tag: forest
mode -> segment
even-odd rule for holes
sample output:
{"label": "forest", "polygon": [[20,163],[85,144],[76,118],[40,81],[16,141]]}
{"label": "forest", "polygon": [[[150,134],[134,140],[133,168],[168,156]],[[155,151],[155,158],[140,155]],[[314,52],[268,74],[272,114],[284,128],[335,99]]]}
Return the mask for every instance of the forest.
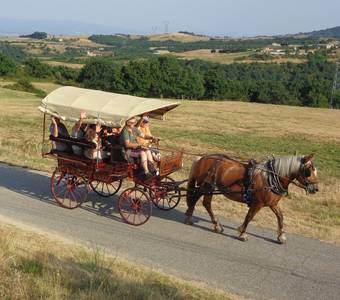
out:
{"label": "forest", "polygon": [[[173,57],[163,56],[144,60],[132,61],[124,65],[118,64],[108,59],[94,59],[89,61],[81,71],[77,81],[86,87],[121,93],[125,93],[148,97],[161,97],[185,99],[239,100],[243,101],[278,104],[317,107],[328,107],[332,89],[332,84],[335,68],[335,64],[328,62],[325,55],[321,53],[308,55],[308,62],[304,64],[261,64],[257,63],[249,64],[238,64],[222,65],[196,60],[192,61],[180,60]],[[340,95],[336,94],[334,100],[337,107],[340,103]]]}
{"label": "forest", "polygon": [[[328,107],[332,94],[332,86],[335,69],[335,64],[328,61],[326,55],[320,51],[309,55],[307,62],[298,64],[288,63],[277,64],[273,63],[236,63],[225,65],[197,60],[192,61],[179,59],[172,56],[156,56],[148,58],[131,60],[125,63],[115,61],[112,57],[104,57],[88,59],[81,71],[64,66],[50,66],[43,63],[37,58],[27,57],[19,48],[0,43],[0,76],[11,76],[16,78],[20,81],[37,78],[55,82],[64,85],[73,85],[113,92],[130,94],[147,97],[207,100],[230,100],[315,107]],[[333,94],[333,106],[340,108],[340,93]]]}

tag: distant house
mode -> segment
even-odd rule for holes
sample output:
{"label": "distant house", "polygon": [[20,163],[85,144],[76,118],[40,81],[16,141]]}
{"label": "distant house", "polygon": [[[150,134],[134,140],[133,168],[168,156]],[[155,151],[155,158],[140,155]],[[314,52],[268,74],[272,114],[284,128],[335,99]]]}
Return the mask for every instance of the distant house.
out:
{"label": "distant house", "polygon": [[87,51],[87,56],[91,57],[95,57],[98,55],[93,51]]}
{"label": "distant house", "polygon": [[271,51],[269,54],[276,56],[282,55],[286,55],[286,51],[281,49],[276,49],[278,50]]}
{"label": "distant house", "polygon": [[308,54],[306,50],[304,49],[299,49],[297,53],[299,55],[307,55]]}
{"label": "distant house", "polygon": [[282,55],[286,55],[286,51],[282,49],[276,49],[268,47],[267,47],[263,49],[262,49],[261,53],[266,54],[274,55],[275,56]]}
{"label": "distant house", "polygon": [[272,46],[275,47],[280,47],[282,45],[278,43],[272,43]]}
{"label": "distant house", "polygon": [[262,48],[261,53],[268,54],[273,51],[275,50],[272,48],[267,47],[263,49]]}
{"label": "distant house", "polygon": [[331,42],[327,43],[319,43],[317,46],[318,49],[333,49],[337,48],[336,44],[334,42]]}
{"label": "distant house", "polygon": [[95,57],[110,56],[114,56],[114,53],[110,51],[87,51],[87,56],[91,57]]}

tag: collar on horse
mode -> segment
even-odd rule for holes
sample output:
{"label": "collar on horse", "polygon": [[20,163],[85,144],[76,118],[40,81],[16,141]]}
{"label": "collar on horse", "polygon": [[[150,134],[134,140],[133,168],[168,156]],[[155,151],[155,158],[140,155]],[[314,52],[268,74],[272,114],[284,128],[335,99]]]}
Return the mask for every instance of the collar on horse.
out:
{"label": "collar on horse", "polygon": [[280,178],[282,178],[276,172],[275,168],[274,167],[275,159],[270,159],[266,164],[266,168],[267,168],[269,172],[267,172],[268,174],[268,179],[269,189],[274,193],[278,195],[284,195],[288,194],[288,188],[284,188],[282,185]]}

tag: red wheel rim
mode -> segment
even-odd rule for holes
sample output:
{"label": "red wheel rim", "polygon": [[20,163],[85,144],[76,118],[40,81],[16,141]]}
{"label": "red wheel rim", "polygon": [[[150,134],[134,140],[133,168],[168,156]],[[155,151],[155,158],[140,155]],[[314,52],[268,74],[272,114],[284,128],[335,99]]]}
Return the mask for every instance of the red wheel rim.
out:
{"label": "red wheel rim", "polygon": [[103,197],[109,197],[115,195],[119,190],[122,184],[122,180],[112,181],[114,182],[108,183],[103,182],[95,180],[93,181],[91,181],[90,184],[91,188],[99,195]]}
{"label": "red wheel rim", "polygon": [[178,204],[180,200],[181,196],[180,190],[176,189],[170,188],[169,183],[174,182],[174,181],[171,177],[167,176],[167,177],[163,178],[161,182],[159,183],[159,187],[151,196],[153,202],[159,209],[164,210],[170,210],[175,208]]}
{"label": "red wheel rim", "polygon": [[72,209],[79,207],[82,203],[86,200],[88,192],[88,187],[86,181],[81,178],[82,177],[77,177],[73,175],[61,172],[59,170],[55,170],[52,176],[51,181],[51,187],[52,195],[59,205],[65,208]]}
{"label": "red wheel rim", "polygon": [[145,192],[137,188],[129,188],[123,192],[119,198],[119,202],[118,202],[120,214],[126,223],[137,226],[144,224],[151,217],[152,207],[151,201]]}

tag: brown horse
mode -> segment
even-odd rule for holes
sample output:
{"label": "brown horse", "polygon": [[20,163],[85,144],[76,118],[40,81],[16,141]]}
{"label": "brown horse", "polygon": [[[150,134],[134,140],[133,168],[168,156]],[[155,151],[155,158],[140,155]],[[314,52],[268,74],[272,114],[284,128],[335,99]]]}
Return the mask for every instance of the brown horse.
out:
{"label": "brown horse", "polygon": [[214,194],[222,194],[232,200],[248,204],[249,210],[242,225],[238,229],[240,234],[239,239],[243,241],[247,240],[246,228],[256,214],[262,207],[269,206],[276,216],[278,223],[278,234],[277,238],[280,243],[286,243],[286,238],[283,228],[283,215],[278,205],[279,201],[288,190],[288,186],[293,182],[298,186],[304,189],[309,193],[314,193],[318,191],[317,175],[317,171],[312,162],[313,154],[306,156],[294,156],[273,158],[261,163],[246,164],[233,159],[225,155],[218,154],[202,156],[199,160],[193,163],[188,180],[187,189],[187,207],[185,223],[192,224],[192,216],[196,203],[203,194],[203,204],[210,216],[216,232],[223,232],[223,228],[214,214],[211,207],[212,198]]}

